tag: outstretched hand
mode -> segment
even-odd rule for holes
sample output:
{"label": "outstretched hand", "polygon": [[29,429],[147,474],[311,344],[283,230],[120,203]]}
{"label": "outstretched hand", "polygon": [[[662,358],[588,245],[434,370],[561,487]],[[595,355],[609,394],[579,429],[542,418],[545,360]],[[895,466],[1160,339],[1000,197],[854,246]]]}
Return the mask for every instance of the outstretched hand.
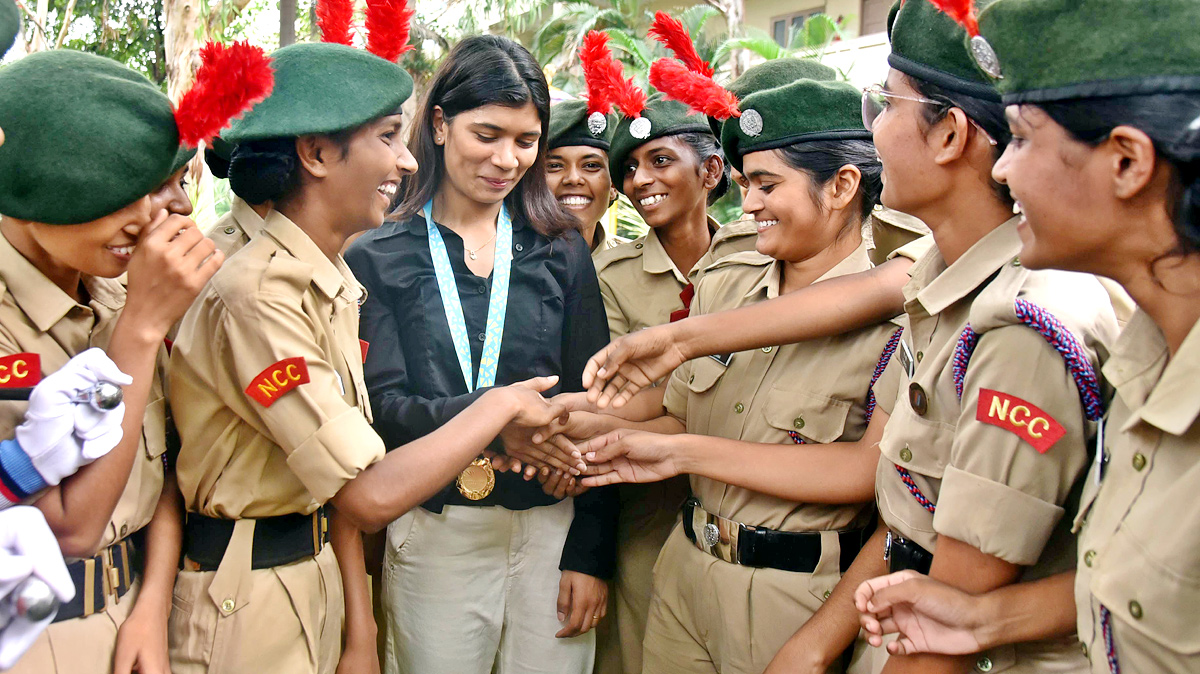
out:
{"label": "outstretched hand", "polygon": [[676,339],[677,326],[689,319],[676,323],[656,326],[625,335],[613,341],[590,359],[585,368],[582,379],[583,385],[588,388],[587,399],[601,409],[611,406],[615,408],[621,408],[640,391],[666,376],[687,360]]}
{"label": "outstretched hand", "polygon": [[585,442],[580,448],[588,465],[580,484],[589,488],[621,483],[642,483],[662,481],[683,473],[676,455],[676,450],[682,435],[671,435],[625,429],[619,429]]}
{"label": "outstretched hand", "polygon": [[957,655],[977,653],[985,649],[979,630],[988,624],[980,598],[910,570],[906,570],[862,582],[855,593],[855,604],[860,612],[860,622],[872,646],[882,646],[884,634],[898,633],[899,638],[887,646],[888,652],[898,656],[922,653]]}

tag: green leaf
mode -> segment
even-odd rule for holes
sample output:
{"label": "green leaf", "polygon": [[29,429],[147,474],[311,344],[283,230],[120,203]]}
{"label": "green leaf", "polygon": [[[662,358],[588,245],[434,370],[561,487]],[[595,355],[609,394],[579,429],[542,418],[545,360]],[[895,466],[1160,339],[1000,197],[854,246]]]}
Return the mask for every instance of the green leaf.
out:
{"label": "green leaf", "polygon": [[610,36],[613,46],[631,56],[635,62],[635,66],[641,71],[649,70],[650,58],[644,41],[618,29],[609,28],[604,31]]}

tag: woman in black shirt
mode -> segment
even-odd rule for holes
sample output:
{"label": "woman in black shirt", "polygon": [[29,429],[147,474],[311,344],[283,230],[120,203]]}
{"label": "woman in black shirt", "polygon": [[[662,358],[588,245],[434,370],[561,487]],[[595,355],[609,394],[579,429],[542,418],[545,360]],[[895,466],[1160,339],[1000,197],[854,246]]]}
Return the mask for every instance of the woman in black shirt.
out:
{"label": "woman in black shirt", "polygon": [[[365,370],[377,430],[390,447],[426,435],[466,407],[487,388],[523,380],[537,373],[560,375],[559,388],[545,393],[582,391],[581,376],[588,357],[607,342],[607,322],[587,246],[546,187],[544,163],[549,104],[548,87],[538,65],[524,48],[505,38],[478,36],[461,41],[436,74],[416,121],[410,147],[424,171],[405,180],[395,221],[363,236],[346,252],[346,259],[370,295],[362,307],[361,334],[367,350]],[[607,490],[597,489],[561,503],[515,473],[494,473],[488,461],[479,460],[447,489],[389,526],[384,575],[388,670],[405,673],[590,672],[594,646],[591,630],[603,615],[614,556],[615,501]],[[531,443],[531,432],[510,426],[492,444],[497,453]]]}

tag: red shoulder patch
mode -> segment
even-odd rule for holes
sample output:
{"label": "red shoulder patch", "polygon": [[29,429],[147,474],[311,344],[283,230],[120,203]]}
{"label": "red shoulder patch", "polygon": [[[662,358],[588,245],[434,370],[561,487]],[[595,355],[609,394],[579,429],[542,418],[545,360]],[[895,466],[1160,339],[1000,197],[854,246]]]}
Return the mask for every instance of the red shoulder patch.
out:
{"label": "red shoulder patch", "polygon": [[1040,453],[1045,453],[1066,434],[1065,428],[1051,416],[1035,405],[1018,397],[990,389],[980,389],[977,411],[977,420],[1009,431],[1017,435],[1034,447]]}
{"label": "red shoulder patch", "polygon": [[33,386],[41,381],[41,373],[40,354],[27,352],[0,357],[0,388],[20,388]]}
{"label": "red shoulder patch", "polygon": [[257,375],[245,390],[246,394],[261,404],[265,407],[270,407],[284,395],[310,380],[305,359],[301,357],[294,357],[281,360],[267,368]]}

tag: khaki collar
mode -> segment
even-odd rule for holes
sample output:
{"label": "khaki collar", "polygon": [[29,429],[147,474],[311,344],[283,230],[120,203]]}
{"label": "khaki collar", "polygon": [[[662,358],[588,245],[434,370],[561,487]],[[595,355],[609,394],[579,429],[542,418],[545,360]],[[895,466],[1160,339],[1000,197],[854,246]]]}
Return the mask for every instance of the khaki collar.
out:
{"label": "khaki collar", "polygon": [[[30,262],[4,237],[0,235],[0,277],[17,304],[41,332],[47,332],[74,308],[80,305],[55,284]],[[93,301],[114,310],[120,309],[124,303],[123,288],[120,283],[84,276],[82,281]]]}
{"label": "khaki collar", "polygon": [[264,228],[265,221],[253,208],[249,203],[240,198],[235,196],[232,201],[231,210],[234,219],[249,238],[253,238],[259,234]]}
{"label": "khaki collar", "polygon": [[907,302],[916,299],[930,316],[936,315],[984,285],[991,276],[1016,257],[1022,246],[1016,227],[1020,215],[1007,221],[983,237],[967,250],[956,262],[946,267],[941,255],[934,249],[911,270],[913,281],[906,285],[904,291]]}
{"label": "khaki collar", "polygon": [[[864,271],[871,268],[867,244],[864,239],[858,247],[812,283],[816,283],[838,277]],[[748,298],[765,291],[766,299],[773,299],[779,296],[782,283],[782,277],[785,262],[776,260],[770,266],[766,273],[761,276],[759,280],[744,296]]]}
{"label": "khaki collar", "polygon": [[[651,273],[673,273],[678,282],[685,285],[691,282],[675,266],[658,237],[654,228],[649,228],[645,241],[642,258],[644,271]],[[719,229],[720,225],[710,214],[707,219],[711,239]],[[706,256],[701,256],[701,262],[706,261]],[[689,271],[689,277],[695,269]]]}
{"label": "khaki collar", "polygon": [[593,235],[592,240],[588,242],[590,251],[594,252],[602,246],[607,237],[607,235],[602,221],[597,223]]}
{"label": "khaki collar", "polygon": [[1146,313],[1139,309],[1127,325],[1113,348],[1112,356],[1103,368],[1104,377],[1114,386],[1133,414],[1120,430],[1127,431],[1141,421],[1177,436],[1184,435],[1200,416],[1200,379],[1195,375],[1200,369],[1200,327],[1194,326],[1173,358],[1168,359],[1168,348],[1162,333]]}
{"label": "khaki collar", "polygon": [[285,250],[299,260],[313,266],[313,284],[330,299],[336,298],[344,286],[355,299],[363,293],[361,288],[339,254],[334,263],[316,245],[309,236],[289,219],[278,211],[272,210],[264,221],[263,232],[271,237]]}

